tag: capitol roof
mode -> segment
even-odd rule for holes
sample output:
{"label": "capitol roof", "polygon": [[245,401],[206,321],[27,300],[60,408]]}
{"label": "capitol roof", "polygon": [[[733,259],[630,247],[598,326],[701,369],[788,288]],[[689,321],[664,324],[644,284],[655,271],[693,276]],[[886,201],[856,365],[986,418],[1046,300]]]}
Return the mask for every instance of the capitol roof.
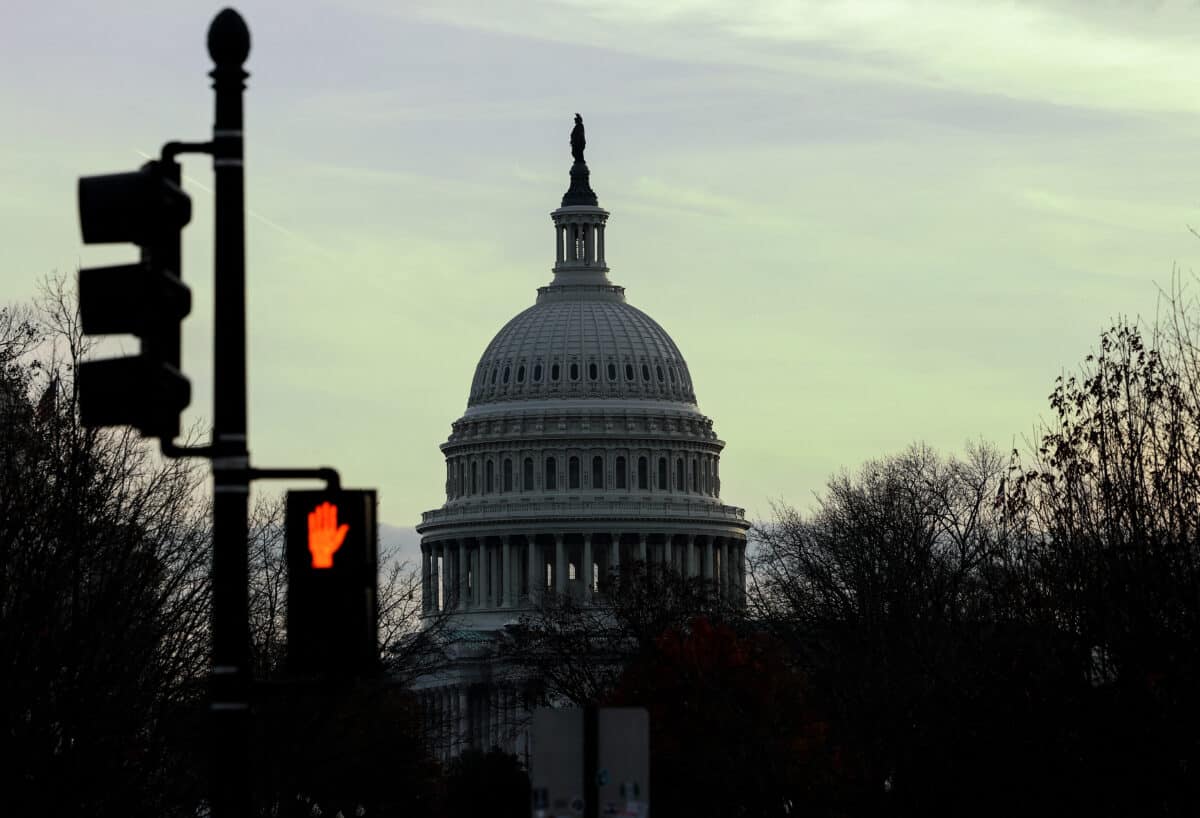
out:
{"label": "capitol roof", "polygon": [[626,302],[624,288],[609,281],[605,253],[605,232],[608,212],[599,207],[579,145],[571,172],[571,185],[560,207],[551,213],[556,235],[556,259],[553,282],[539,289],[536,303],[510,320],[488,344],[475,369],[468,402],[470,408],[504,403],[566,399],[627,399],[684,404],[678,408],[695,411],[696,399],[690,373],[677,345],[654,319]]}
{"label": "capitol roof", "polygon": [[608,287],[598,291],[583,287],[563,287],[560,292],[545,287],[538,302],[509,321],[490,342],[477,365],[469,399],[469,406],[493,402],[554,397],[577,398],[646,398],[696,404],[689,370],[675,342],[657,322],[640,310],[626,303],[619,287]]}

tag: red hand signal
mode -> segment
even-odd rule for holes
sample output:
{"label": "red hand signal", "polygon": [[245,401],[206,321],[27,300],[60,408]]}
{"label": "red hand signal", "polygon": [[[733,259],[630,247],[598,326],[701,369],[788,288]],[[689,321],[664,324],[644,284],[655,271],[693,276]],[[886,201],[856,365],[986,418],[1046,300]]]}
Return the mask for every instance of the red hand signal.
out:
{"label": "red hand signal", "polygon": [[333,567],[333,555],[341,547],[349,528],[348,524],[337,525],[337,506],[325,501],[308,514],[308,547],[312,557],[312,568],[327,569]]}

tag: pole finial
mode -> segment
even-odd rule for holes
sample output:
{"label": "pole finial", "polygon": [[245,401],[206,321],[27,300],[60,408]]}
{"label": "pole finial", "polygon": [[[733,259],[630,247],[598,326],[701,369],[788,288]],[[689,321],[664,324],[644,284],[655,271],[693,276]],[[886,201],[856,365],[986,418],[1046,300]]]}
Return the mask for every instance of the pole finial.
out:
{"label": "pole finial", "polygon": [[250,49],[250,34],[244,19],[236,10],[227,7],[217,14],[211,24],[208,32],[207,43],[209,54],[218,69],[239,68],[247,59]]}

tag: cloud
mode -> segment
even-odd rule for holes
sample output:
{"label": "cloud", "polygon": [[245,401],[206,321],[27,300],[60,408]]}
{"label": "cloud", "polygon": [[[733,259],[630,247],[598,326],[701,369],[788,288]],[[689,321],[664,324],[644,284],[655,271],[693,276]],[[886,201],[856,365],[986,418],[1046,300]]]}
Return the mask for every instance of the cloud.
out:
{"label": "cloud", "polygon": [[1163,3],[991,2],[984,0],[822,0],[762,0],[738,3],[691,0],[651,3],[640,0],[612,0],[603,4],[549,0],[536,4],[499,1],[486,4],[441,1],[417,7],[419,16],[461,26],[700,63],[732,63],[793,74],[830,75],[951,88],[1109,110],[1193,111],[1195,104],[1191,78],[1200,73],[1200,54],[1181,32],[1195,28],[1194,6],[1178,2]]}

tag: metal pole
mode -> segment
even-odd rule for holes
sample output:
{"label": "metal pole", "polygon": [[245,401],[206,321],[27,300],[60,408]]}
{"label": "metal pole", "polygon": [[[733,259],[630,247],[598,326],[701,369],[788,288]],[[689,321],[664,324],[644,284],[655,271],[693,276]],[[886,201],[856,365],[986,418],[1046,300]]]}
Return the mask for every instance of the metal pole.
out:
{"label": "metal pole", "polygon": [[247,74],[242,67],[250,48],[249,30],[238,12],[227,7],[214,18],[208,33],[208,49],[215,65],[211,74],[215,96],[213,147],[215,215],[214,367],[213,476],[213,609],[211,689],[210,706],[214,740],[210,786],[213,818],[248,818],[251,808],[249,741],[250,729],[249,695],[250,689],[247,565],[249,462],[246,435],[246,393],[244,203],[242,116],[242,95]]}

